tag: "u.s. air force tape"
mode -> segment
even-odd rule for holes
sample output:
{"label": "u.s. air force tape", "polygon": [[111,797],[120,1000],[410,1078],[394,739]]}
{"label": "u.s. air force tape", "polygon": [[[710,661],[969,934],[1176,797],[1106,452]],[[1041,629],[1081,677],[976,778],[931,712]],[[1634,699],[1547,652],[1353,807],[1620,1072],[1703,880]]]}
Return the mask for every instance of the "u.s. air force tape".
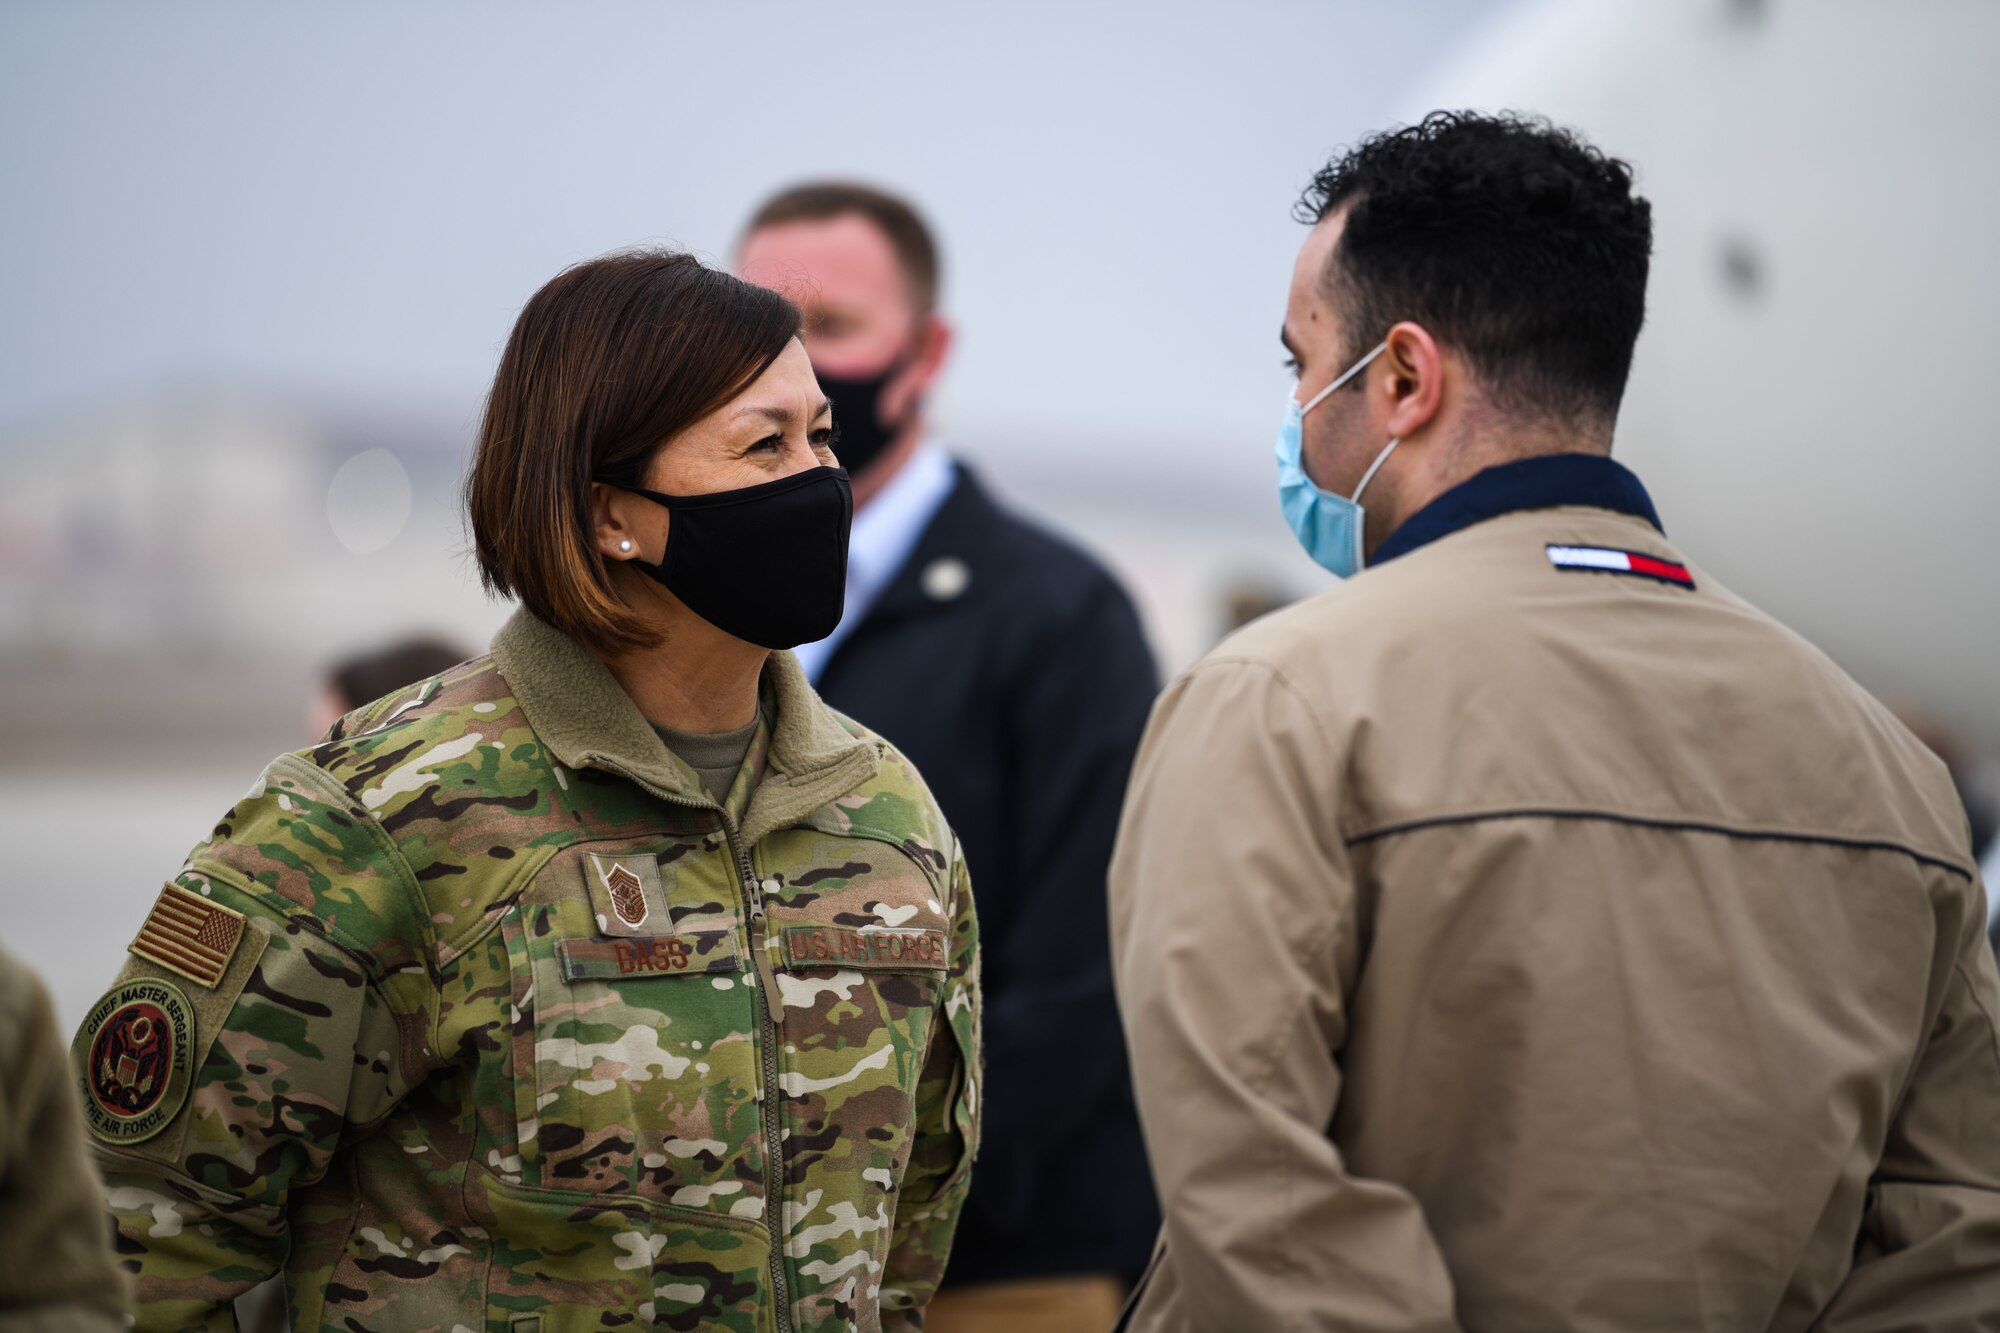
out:
{"label": "u.s. air force tape", "polygon": [[80,1037],[85,1061],[80,1077],[87,1126],[98,1139],[115,1144],[134,1144],[155,1136],[170,1124],[188,1095],[193,1068],[195,1043],[195,1012],[182,992],[172,984],[156,978],[139,977],[115,986],[91,1011]]}

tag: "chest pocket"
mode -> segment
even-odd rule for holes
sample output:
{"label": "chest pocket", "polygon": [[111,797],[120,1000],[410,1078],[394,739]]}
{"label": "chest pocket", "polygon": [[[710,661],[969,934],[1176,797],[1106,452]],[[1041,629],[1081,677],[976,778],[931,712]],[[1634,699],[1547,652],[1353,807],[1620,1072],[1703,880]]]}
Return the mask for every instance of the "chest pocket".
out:
{"label": "chest pocket", "polygon": [[700,837],[667,845],[591,846],[554,857],[505,923],[515,993],[514,1080],[523,1184],[544,1189],[623,1196],[750,1221],[763,1218],[763,1137],[758,1103],[757,1026],[732,858],[725,847]]}
{"label": "chest pocket", "polygon": [[895,1191],[908,1160],[917,1093],[950,958],[949,920],[935,871],[921,863],[927,853],[877,840],[792,828],[770,836],[758,847],[770,952],[780,1003],[775,1014],[781,1041],[780,1080],[789,1139],[814,1154],[814,1165],[862,1179],[885,1199]]}

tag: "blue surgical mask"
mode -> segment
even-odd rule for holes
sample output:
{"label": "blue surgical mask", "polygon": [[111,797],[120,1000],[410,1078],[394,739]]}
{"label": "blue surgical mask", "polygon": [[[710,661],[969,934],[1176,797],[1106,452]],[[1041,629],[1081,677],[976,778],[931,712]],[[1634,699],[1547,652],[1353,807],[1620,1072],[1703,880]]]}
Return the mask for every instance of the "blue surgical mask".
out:
{"label": "blue surgical mask", "polygon": [[1400,441],[1393,437],[1365,474],[1352,497],[1344,498],[1320,489],[1306,473],[1303,458],[1303,422],[1305,415],[1367,366],[1386,348],[1386,342],[1379,344],[1301,407],[1293,393],[1275,447],[1280,508],[1301,546],[1317,563],[1344,580],[1362,569],[1365,511],[1359,503],[1361,494]]}

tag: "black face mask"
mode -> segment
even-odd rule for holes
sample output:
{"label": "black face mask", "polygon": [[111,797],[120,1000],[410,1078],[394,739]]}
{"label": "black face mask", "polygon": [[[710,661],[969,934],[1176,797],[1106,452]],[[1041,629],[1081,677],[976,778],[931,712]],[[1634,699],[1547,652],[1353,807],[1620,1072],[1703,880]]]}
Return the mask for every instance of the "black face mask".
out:
{"label": "black face mask", "polygon": [[815,370],[816,380],[832,406],[833,422],[838,431],[837,456],[851,475],[859,475],[877,461],[908,422],[910,412],[899,421],[885,422],[880,417],[880,401],[887,384],[910,365],[910,357],[901,354],[877,375],[861,378],[834,376]]}
{"label": "black face mask", "polygon": [[629,486],[619,488],[661,504],[673,514],[666,549],[660,562],[631,561],[703,619],[739,639],[771,649],[786,649],[825,638],[842,620],[852,500],[848,472],[838,467],[817,467],[770,483],[694,496],[673,496]]}

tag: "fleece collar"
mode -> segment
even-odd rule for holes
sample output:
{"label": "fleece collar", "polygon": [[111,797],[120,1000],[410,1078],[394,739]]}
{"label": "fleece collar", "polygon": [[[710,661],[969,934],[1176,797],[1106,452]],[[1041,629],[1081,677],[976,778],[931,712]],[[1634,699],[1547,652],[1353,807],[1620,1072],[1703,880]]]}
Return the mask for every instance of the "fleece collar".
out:
{"label": "fleece collar", "polygon": [[[677,760],[604,664],[573,640],[523,609],[517,610],[493,641],[493,658],[541,743],[558,761],[571,768],[596,768],[621,774],[664,798],[713,806],[690,769]],[[876,774],[881,758],[876,746],[849,733],[814,692],[792,653],[779,651],[768,657],[761,686],[775,706],[767,775],[752,797],[741,827],[746,847],[860,786]]]}

